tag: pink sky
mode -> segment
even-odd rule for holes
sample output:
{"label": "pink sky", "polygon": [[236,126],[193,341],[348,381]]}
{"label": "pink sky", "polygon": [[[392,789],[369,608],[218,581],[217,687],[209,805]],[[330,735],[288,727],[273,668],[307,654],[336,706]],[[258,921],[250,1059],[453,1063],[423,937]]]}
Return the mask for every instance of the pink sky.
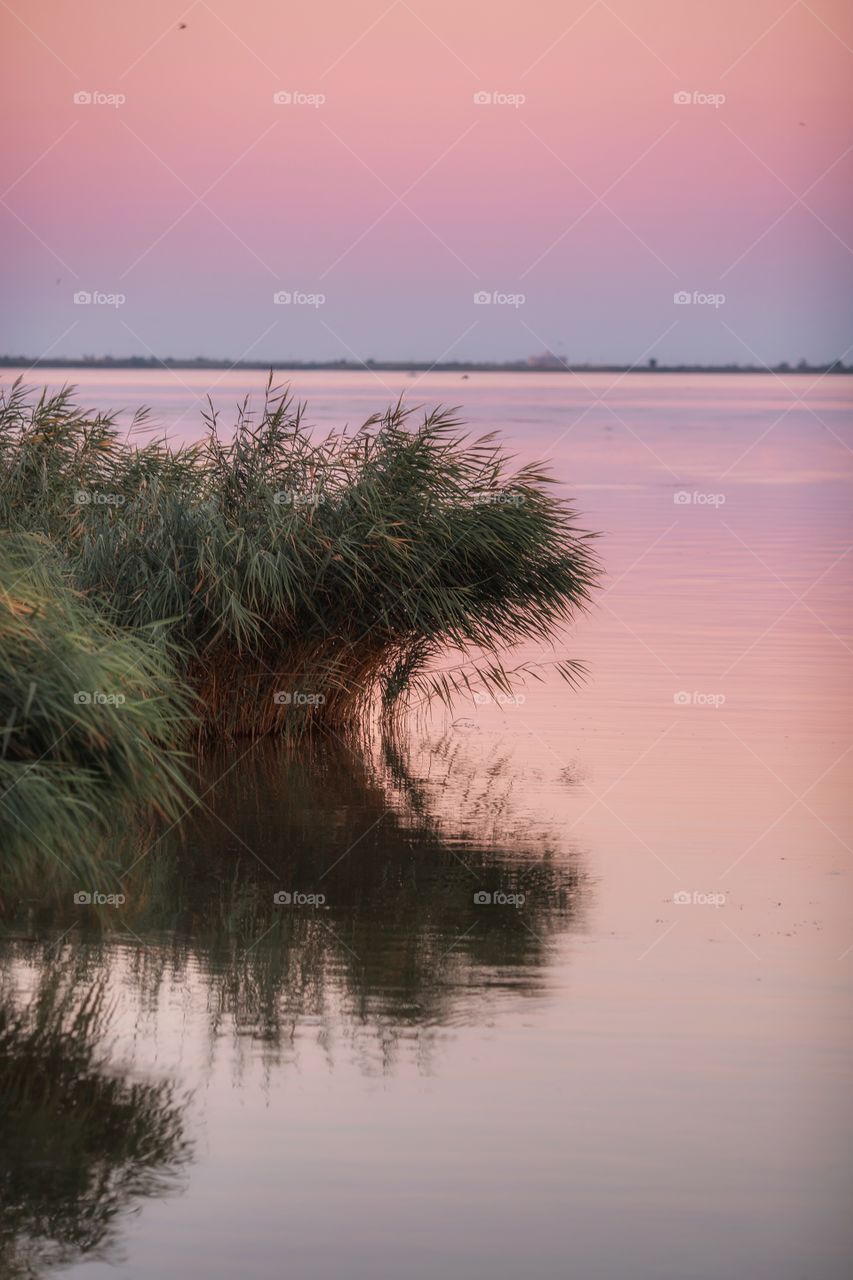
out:
{"label": "pink sky", "polygon": [[[305,6],[226,0],[120,6],[100,0],[3,0],[0,22],[8,64],[2,87],[9,130],[3,202],[5,316],[0,351],[71,356],[92,353],[270,358],[514,359],[549,347],[578,360],[821,360],[844,355],[853,343],[853,238],[849,235],[852,158],[853,11],[840,0],[665,3],[661,0],[577,1],[334,0]],[[121,305],[74,303],[78,291],[124,297]],[[724,296],[725,302],[674,305],[674,293]],[[324,96],[321,104],[273,102],[275,92]],[[80,93],[125,96],[121,105],[73,102]],[[278,291],[312,296],[315,303],[274,304]],[[475,305],[478,290],[516,300]],[[476,92],[517,98],[478,105]],[[677,104],[676,92],[718,99]]]}

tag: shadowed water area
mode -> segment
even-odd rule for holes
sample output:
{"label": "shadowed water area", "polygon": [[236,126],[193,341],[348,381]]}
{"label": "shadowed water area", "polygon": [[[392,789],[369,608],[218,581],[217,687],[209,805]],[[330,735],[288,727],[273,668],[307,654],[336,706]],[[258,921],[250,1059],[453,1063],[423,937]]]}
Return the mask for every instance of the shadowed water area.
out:
{"label": "shadowed water area", "polygon": [[[516,810],[506,754],[495,749],[484,772],[465,755],[465,731],[452,728],[432,752],[433,777],[415,780],[397,746],[385,740],[366,753],[333,742],[294,750],[260,741],[235,762],[212,752],[201,761],[201,804],[179,831],[114,844],[124,902],[45,908],[31,900],[7,926],[2,966],[3,1093],[15,1120],[3,1141],[3,1239],[9,1273],[27,1275],[32,1264],[77,1262],[84,1255],[119,1263],[122,1218],[145,1197],[175,1194],[194,1150],[186,1135],[196,1108],[188,1092],[177,1089],[174,1074],[153,1070],[149,1031],[169,1026],[183,1038],[193,1028],[193,1057],[206,1087],[225,1056],[241,1089],[260,1067],[262,1091],[271,1089],[273,1071],[302,1072],[305,1058],[321,1053],[325,1075],[341,1065],[366,1077],[392,1075],[401,1059],[426,1076],[448,1030],[488,1020],[504,1000],[542,998],[550,950],[581,914],[589,888],[579,854],[559,857],[553,832],[535,828]],[[434,797],[452,776],[468,816],[454,828],[435,811]],[[101,893],[119,893],[118,879]]]}

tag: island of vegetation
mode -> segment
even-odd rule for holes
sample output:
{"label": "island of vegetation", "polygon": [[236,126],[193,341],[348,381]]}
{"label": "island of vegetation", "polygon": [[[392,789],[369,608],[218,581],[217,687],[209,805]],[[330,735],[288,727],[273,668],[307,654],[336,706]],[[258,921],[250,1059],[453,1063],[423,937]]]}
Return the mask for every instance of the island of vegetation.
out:
{"label": "island of vegetation", "polygon": [[[261,406],[245,402],[224,432],[211,405],[202,442],[180,447],[141,437],[144,410],[122,431],[115,415],[81,409],[71,389],[32,395],[19,380],[0,397],[0,725],[0,804],[6,893],[44,872],[79,871],[128,809],[168,819],[193,802],[184,764],[191,749],[265,735],[357,734],[373,714],[391,721],[414,703],[469,695],[476,689],[505,694],[538,667],[511,659],[521,641],[550,642],[590,599],[600,571],[591,535],[580,528],[572,505],[554,494],[548,474],[536,464],[516,468],[494,435],[470,439],[453,411],[412,412],[399,402],[356,429],[319,437],[306,426],[305,407],[270,380]],[[558,656],[551,665],[569,683],[578,680],[582,668],[572,657]]]}

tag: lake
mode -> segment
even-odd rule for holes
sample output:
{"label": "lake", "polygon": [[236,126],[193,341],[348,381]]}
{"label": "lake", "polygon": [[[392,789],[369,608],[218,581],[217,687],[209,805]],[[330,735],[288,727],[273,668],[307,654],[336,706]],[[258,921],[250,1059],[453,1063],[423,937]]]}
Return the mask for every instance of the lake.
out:
{"label": "lake", "polygon": [[[454,404],[475,433],[497,428],[521,461],[544,458],[599,540],[607,575],[595,607],[552,651],[520,653],[544,666],[511,700],[418,710],[399,740],[319,745],[296,756],[266,741],[206,757],[203,801],[160,841],[146,828],[122,834],[135,864],[127,899],[100,930],[74,903],[50,912],[35,899],[0,943],[0,1042],[4,1091],[17,1110],[0,1144],[5,1210],[0,1217],[0,1272],[31,1277],[61,1265],[71,1277],[340,1280],[564,1280],[835,1280],[851,1272],[851,972],[851,655],[853,380],[817,375],[390,374],[296,373],[292,384],[319,428],[357,424],[403,391],[412,404]],[[152,406],[154,425],[174,439],[196,439],[208,388],[227,428],[236,401],[263,388],[262,374],[207,371],[33,371],[29,381],[74,382],[96,408]],[[577,692],[555,680],[548,663],[565,655],[584,661],[589,677]]]}

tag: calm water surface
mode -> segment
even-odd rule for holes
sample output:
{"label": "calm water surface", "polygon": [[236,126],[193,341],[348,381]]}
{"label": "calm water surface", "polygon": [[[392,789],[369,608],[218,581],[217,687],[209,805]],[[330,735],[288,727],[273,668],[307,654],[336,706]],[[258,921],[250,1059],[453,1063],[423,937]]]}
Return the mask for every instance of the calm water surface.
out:
{"label": "calm water surface", "polygon": [[[563,1280],[830,1280],[850,1274],[853,1119],[850,1106],[851,846],[851,380],[838,377],[475,375],[308,374],[294,383],[319,426],[355,424],[404,390],[414,403],[457,403],[477,429],[500,428],[522,461],[545,456],[601,540],[608,576],[596,608],[543,660],[568,654],[586,661],[591,678],[578,694],[546,677],[513,706],[468,705],[415,720],[401,741],[327,746],[295,760],[269,744],[205,759],[205,802],[156,846],[150,831],[128,832],[128,903],[101,927],[75,905],[49,916],[37,901],[0,949],[2,1087],[16,1107],[1,1143],[6,1209],[0,1220],[0,1273],[30,1277],[62,1264],[76,1280],[295,1276],[299,1280]],[[152,406],[158,425],[174,439],[199,436],[199,400],[210,387],[226,424],[233,402],[264,384],[261,374],[87,372],[73,375],[92,405]]]}

